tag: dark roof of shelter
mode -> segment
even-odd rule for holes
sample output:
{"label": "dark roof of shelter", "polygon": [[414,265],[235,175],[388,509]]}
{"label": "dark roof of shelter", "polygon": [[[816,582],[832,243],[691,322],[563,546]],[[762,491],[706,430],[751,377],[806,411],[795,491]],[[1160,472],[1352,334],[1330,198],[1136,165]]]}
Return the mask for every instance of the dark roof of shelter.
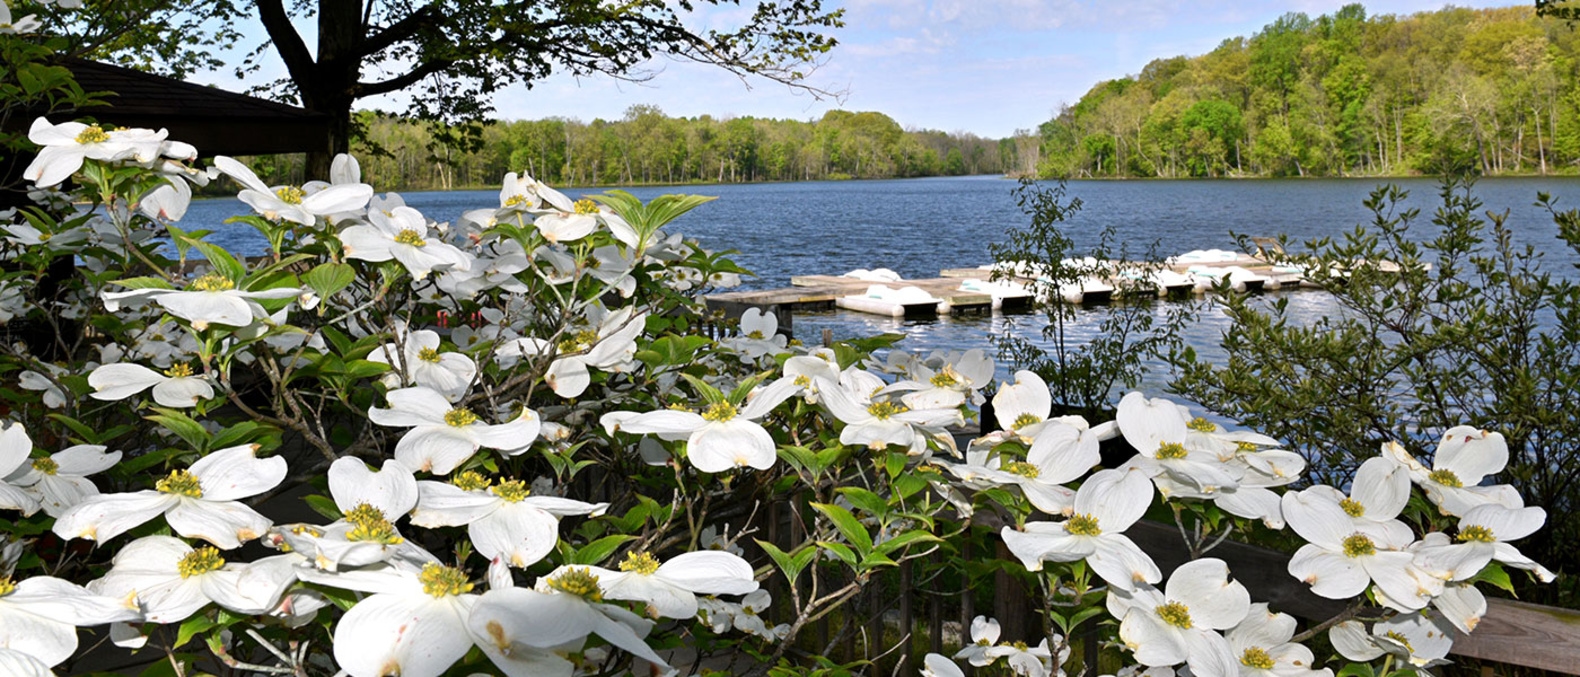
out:
{"label": "dark roof of shelter", "polygon": [[110,105],[89,107],[50,117],[59,118],[90,116],[102,122],[128,127],[166,128],[170,138],[192,144],[204,155],[245,155],[328,150],[328,116],[289,105],[109,64],[79,59],[66,59],[61,63],[71,71],[84,92],[115,92],[104,100]]}

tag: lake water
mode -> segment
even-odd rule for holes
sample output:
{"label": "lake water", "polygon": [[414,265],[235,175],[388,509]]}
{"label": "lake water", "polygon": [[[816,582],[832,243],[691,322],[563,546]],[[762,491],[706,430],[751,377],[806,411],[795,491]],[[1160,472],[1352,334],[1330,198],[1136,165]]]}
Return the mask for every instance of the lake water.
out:
{"label": "lake water", "polygon": [[[742,288],[784,288],[793,274],[838,274],[857,268],[889,267],[907,278],[936,277],[941,269],[990,264],[989,243],[1004,241],[1006,230],[1030,223],[1014,200],[1015,182],[995,176],[898,180],[628,188],[643,200],[665,193],[682,192],[720,197],[675,221],[667,229],[699,240],[710,249],[738,249],[737,261],[758,274]],[[1255,236],[1287,234],[1296,242],[1323,236],[1338,237],[1373,218],[1362,202],[1381,181],[1371,179],[1070,181],[1067,196],[1081,198],[1084,208],[1069,221],[1067,233],[1088,243],[1109,226],[1137,252],[1156,240],[1163,255],[1208,248],[1233,249],[1232,232]],[[908,335],[902,346],[914,351],[987,347],[987,335],[1001,333],[1014,321],[1026,335],[1036,335],[1042,325],[1037,317],[966,317],[908,321],[837,311],[799,314],[794,321],[798,337],[815,342],[826,327],[838,338],[899,331]],[[1571,274],[1577,257],[1557,240],[1552,218],[1533,205],[1538,191],[1553,194],[1561,208],[1580,207],[1580,177],[1482,179],[1474,191],[1489,210],[1508,211],[1516,242],[1533,244],[1546,253],[1548,271]],[[250,211],[234,199],[195,201],[183,226],[215,228],[215,240],[237,253],[254,254],[264,251],[263,239],[251,228],[219,225],[226,217]],[[498,205],[497,190],[403,193],[406,202],[437,221],[453,221],[465,210]],[[1429,217],[1439,203],[1434,179],[1393,180],[1411,192],[1405,205],[1422,211],[1413,230],[1425,239],[1433,232]],[[1201,353],[1212,357],[1227,320],[1220,313],[1207,312],[1186,338]],[[1319,291],[1279,292],[1301,316],[1316,317],[1333,310]],[[1077,338],[1092,332],[1104,309],[1086,312],[1071,330]],[[1161,393],[1165,374],[1150,375],[1145,389]],[[564,190],[573,197],[602,190]]]}

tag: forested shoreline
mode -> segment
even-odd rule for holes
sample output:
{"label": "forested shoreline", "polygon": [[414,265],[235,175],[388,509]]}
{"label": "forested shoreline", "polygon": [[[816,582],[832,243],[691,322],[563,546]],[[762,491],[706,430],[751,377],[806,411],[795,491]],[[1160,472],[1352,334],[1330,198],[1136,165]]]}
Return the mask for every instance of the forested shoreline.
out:
{"label": "forested shoreline", "polygon": [[1327,16],[1288,13],[1253,36],[1230,38],[1205,55],[1154,60],[1134,76],[1102,82],[1039,128],[1038,158],[1017,160],[1037,167],[1043,176],[1126,176],[1157,177],[1398,175],[1470,170],[1485,174],[1573,173],[1580,167],[1580,38],[1573,24],[1537,17],[1532,6],[1479,10],[1453,7],[1406,16],[1368,16],[1360,4],[1351,4]]}
{"label": "forested shoreline", "polygon": [[[619,121],[554,118],[489,122],[474,128],[445,127],[368,111],[357,113],[362,132],[354,147],[366,174],[405,191],[489,186],[507,171],[525,172],[554,185],[622,185],[861,179],[980,174],[1085,178],[1404,176],[1462,171],[1491,175],[1580,173],[1580,35],[1565,21],[1538,17],[1530,6],[1480,10],[1452,7],[1409,15],[1368,15],[1362,5],[1352,3],[1329,15],[1286,14],[1253,36],[1228,38],[1208,54],[1155,59],[1134,76],[1101,82],[1047,121],[1006,138],[907,128],[881,112],[830,111],[815,121],[742,117],[669,117],[655,106],[632,106]],[[261,175],[276,182],[301,182],[301,156],[258,157]]]}
{"label": "forested shoreline", "polygon": [[[358,115],[366,134],[354,146],[365,175],[379,177],[382,182],[414,190],[466,188],[493,185],[508,171],[524,172],[550,184],[579,186],[861,179],[1006,173],[1006,157],[1013,157],[1012,142],[987,139],[968,133],[903,129],[894,119],[877,112],[831,111],[815,121],[756,118],[670,117],[654,106],[632,106],[621,120],[585,122],[560,118],[492,122],[480,126],[472,151],[434,143],[435,134],[459,134],[463,131],[364,111]],[[301,156],[264,157],[262,176],[290,182],[301,176]]]}

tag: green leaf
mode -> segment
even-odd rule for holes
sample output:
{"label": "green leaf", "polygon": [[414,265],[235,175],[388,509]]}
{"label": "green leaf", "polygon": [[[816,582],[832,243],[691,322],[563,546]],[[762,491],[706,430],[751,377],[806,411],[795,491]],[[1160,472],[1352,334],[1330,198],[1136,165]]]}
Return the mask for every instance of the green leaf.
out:
{"label": "green leaf", "polygon": [[175,434],[190,445],[194,449],[201,452],[207,451],[212,437],[203,426],[185,414],[177,410],[159,407],[153,407],[154,411],[159,412],[144,418],[158,424]]}
{"label": "green leaf", "polygon": [[194,635],[205,632],[219,625],[218,620],[210,619],[206,613],[188,619],[179,626],[176,641],[172,648],[180,648],[190,641]]}
{"label": "green leaf", "polygon": [[234,282],[240,280],[246,276],[246,268],[232,254],[217,245],[198,239],[187,237],[186,241],[199,250],[217,273]]}
{"label": "green leaf", "polygon": [[131,289],[172,289],[174,288],[165,278],[142,276],[144,277],[136,277],[119,280],[114,283]]}
{"label": "green leaf", "polygon": [[817,550],[810,545],[804,545],[791,553],[786,553],[769,542],[758,539],[756,541],[763,550],[771,557],[790,583],[794,584],[798,576],[815,557]]}
{"label": "green leaf", "polygon": [[1473,583],[1484,582],[1507,592],[1516,597],[1515,590],[1507,572],[1497,561],[1491,561],[1469,581]]}
{"label": "green leaf", "polygon": [[875,548],[878,553],[887,554],[917,543],[939,543],[943,540],[930,533],[920,530],[911,530],[899,534],[892,538],[877,544]]}
{"label": "green leaf", "polygon": [[886,515],[889,511],[889,506],[886,500],[872,491],[859,487],[843,487],[836,490],[841,494],[856,508],[880,516]]}
{"label": "green leaf", "polygon": [[600,538],[578,549],[572,554],[568,563],[573,564],[596,565],[601,563],[623,544],[637,538],[635,536],[623,534],[616,534]]}
{"label": "green leaf", "polygon": [[1372,666],[1368,663],[1350,663],[1340,670],[1335,677],[1372,677],[1375,673]]}
{"label": "green leaf", "polygon": [[311,494],[303,497],[304,502],[315,512],[330,520],[339,520],[344,516],[334,501],[331,497],[315,494]]}
{"label": "green leaf", "polygon": [[847,546],[843,544],[832,542],[819,541],[818,545],[827,550],[843,561],[853,566],[857,565],[858,559],[854,552]]}
{"label": "green leaf", "polygon": [[863,557],[872,551],[873,546],[870,534],[855,516],[843,507],[834,504],[812,503],[811,505],[828,517],[835,527]]}
{"label": "green leaf", "polygon": [[324,263],[317,266],[302,276],[302,281],[316,292],[322,298],[327,298],[350,285],[355,280],[356,274],[355,268],[347,264],[341,263]]}

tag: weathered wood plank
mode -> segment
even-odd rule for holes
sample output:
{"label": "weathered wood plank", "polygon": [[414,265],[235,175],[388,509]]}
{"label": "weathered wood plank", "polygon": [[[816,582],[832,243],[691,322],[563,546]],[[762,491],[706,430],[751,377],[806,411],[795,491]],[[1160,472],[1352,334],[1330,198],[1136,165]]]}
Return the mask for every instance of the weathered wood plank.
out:
{"label": "weathered wood plank", "polygon": [[1456,633],[1452,654],[1570,674],[1580,674],[1580,611],[1501,599],[1488,599],[1488,613],[1469,635]]}

